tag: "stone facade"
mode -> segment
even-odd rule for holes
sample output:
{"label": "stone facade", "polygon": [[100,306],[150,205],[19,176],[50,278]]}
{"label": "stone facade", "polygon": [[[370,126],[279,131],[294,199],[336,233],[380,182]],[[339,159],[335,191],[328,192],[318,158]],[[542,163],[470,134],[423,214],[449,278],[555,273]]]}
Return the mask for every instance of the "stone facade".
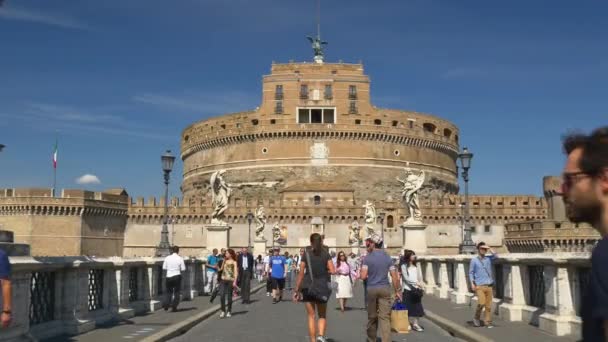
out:
{"label": "stone facade", "polygon": [[17,189],[0,189],[0,225],[4,229],[14,232],[15,242],[30,244],[32,256],[54,256],[77,255],[106,256],[122,256],[129,201],[127,193],[121,189],[114,189],[103,192],[93,192],[81,190],[63,190],[60,197],[53,197],[51,189]]}

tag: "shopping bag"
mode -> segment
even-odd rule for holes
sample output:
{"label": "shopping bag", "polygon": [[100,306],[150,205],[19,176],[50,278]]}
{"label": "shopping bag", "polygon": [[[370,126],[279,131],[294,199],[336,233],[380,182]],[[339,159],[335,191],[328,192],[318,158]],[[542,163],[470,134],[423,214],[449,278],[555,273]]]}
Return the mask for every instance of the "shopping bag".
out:
{"label": "shopping bag", "polygon": [[399,333],[408,333],[410,326],[408,318],[408,311],[406,308],[405,304],[397,301],[393,306],[391,312],[391,329]]}

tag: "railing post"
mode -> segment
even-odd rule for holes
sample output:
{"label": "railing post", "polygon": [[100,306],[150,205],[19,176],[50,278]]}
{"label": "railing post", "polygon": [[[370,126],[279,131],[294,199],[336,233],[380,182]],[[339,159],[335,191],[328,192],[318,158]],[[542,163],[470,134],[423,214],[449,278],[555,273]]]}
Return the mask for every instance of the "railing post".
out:
{"label": "railing post", "polygon": [[467,283],[467,277],[465,263],[466,265],[467,260],[462,258],[463,257],[459,257],[454,260],[455,265],[454,278],[454,284],[455,286],[453,290],[450,294],[450,300],[455,303],[460,304],[464,304],[470,302],[470,298],[473,296],[469,293],[469,289]]}
{"label": "railing post", "polygon": [[449,283],[447,265],[446,259],[440,258],[442,259],[438,259],[439,265],[439,287],[435,289],[435,296],[444,299],[448,299]]}
{"label": "railing post", "polygon": [[160,274],[157,272],[158,266],[157,262],[152,260],[147,261],[145,270],[147,274],[147,279],[146,277],[147,285],[147,290],[145,294],[143,299],[148,303],[149,311],[153,312],[160,309],[162,305],[161,301],[157,300],[158,288],[157,289],[158,280],[158,276],[162,277],[162,273]]}
{"label": "railing post", "polygon": [[187,275],[186,275],[188,278],[189,290],[188,294],[190,299],[194,299],[198,295],[198,291],[196,285],[196,276],[198,265],[198,261],[195,259],[190,259],[190,263],[187,266]]}
{"label": "railing post", "polygon": [[504,288],[504,302],[499,307],[499,316],[506,321],[522,321],[522,309],[526,304],[522,271],[523,268],[518,259],[512,258],[513,259],[506,258],[503,270]]}
{"label": "railing post", "polygon": [[577,317],[574,308],[570,277],[570,273],[565,260],[555,260],[557,265],[545,266],[544,270],[545,282],[545,312],[539,316],[539,328],[543,330],[558,336],[568,335],[572,333],[571,321]]}
{"label": "railing post", "polygon": [[[12,296],[12,321],[8,328],[3,328],[0,336],[0,340],[8,340],[6,341],[18,340],[22,336],[27,334],[30,328],[29,318],[30,298],[30,288],[31,272],[13,272],[11,276]],[[0,297],[0,305],[2,305],[2,300]]]}
{"label": "railing post", "polygon": [[427,257],[423,262],[424,262],[425,266],[425,282],[426,280],[425,292],[428,294],[434,294],[435,289],[436,287],[436,283],[434,269],[434,264],[432,260]]}
{"label": "railing post", "polygon": [[90,318],[88,307],[89,285],[89,263],[77,261],[72,264],[73,268],[68,269],[63,274],[63,281],[64,291],[67,295],[63,297],[64,302],[61,308],[61,318],[65,323],[65,329],[67,334],[72,335],[82,334],[95,328],[95,321]]}

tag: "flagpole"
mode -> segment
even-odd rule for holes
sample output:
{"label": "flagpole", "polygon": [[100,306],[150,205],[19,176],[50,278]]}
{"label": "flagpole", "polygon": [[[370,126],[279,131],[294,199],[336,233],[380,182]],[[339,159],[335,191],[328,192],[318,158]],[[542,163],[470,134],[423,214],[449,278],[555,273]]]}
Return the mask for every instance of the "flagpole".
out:
{"label": "flagpole", "polygon": [[56,182],[57,160],[58,138],[56,133],[56,140],[55,147],[53,153],[53,171],[54,169],[53,176],[53,181],[52,196],[55,197],[56,195]]}

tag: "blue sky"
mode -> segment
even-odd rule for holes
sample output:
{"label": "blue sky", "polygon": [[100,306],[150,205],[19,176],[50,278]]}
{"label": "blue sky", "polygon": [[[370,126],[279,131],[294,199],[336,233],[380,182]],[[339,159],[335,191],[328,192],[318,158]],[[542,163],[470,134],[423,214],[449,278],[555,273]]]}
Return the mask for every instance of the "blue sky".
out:
{"label": "blue sky", "polygon": [[[167,148],[178,154],[180,131],[191,123],[218,114],[255,108],[261,97],[261,76],[268,73],[271,62],[308,61],[313,56],[305,36],[315,32],[315,1],[243,0],[120,1],[64,0],[5,0],[0,10],[0,141],[7,146],[0,156],[0,187],[52,186],[51,153],[57,131],[60,139],[58,187],[98,190],[110,187],[126,187],[131,196],[157,196],[163,192],[159,156]],[[475,153],[470,184],[472,193],[497,194],[542,194],[541,176],[560,172],[564,158],[560,150],[561,135],[572,128],[587,131],[607,123],[608,35],[608,1],[546,1],[358,0],[335,0],[322,3],[322,35],[330,43],[326,50],[326,61],[363,62],[372,80],[372,96],[375,105],[437,114],[459,125],[461,142]],[[85,174],[97,175],[102,184],[77,185],[76,179]],[[182,169],[178,160],[170,193],[178,195]]]}

